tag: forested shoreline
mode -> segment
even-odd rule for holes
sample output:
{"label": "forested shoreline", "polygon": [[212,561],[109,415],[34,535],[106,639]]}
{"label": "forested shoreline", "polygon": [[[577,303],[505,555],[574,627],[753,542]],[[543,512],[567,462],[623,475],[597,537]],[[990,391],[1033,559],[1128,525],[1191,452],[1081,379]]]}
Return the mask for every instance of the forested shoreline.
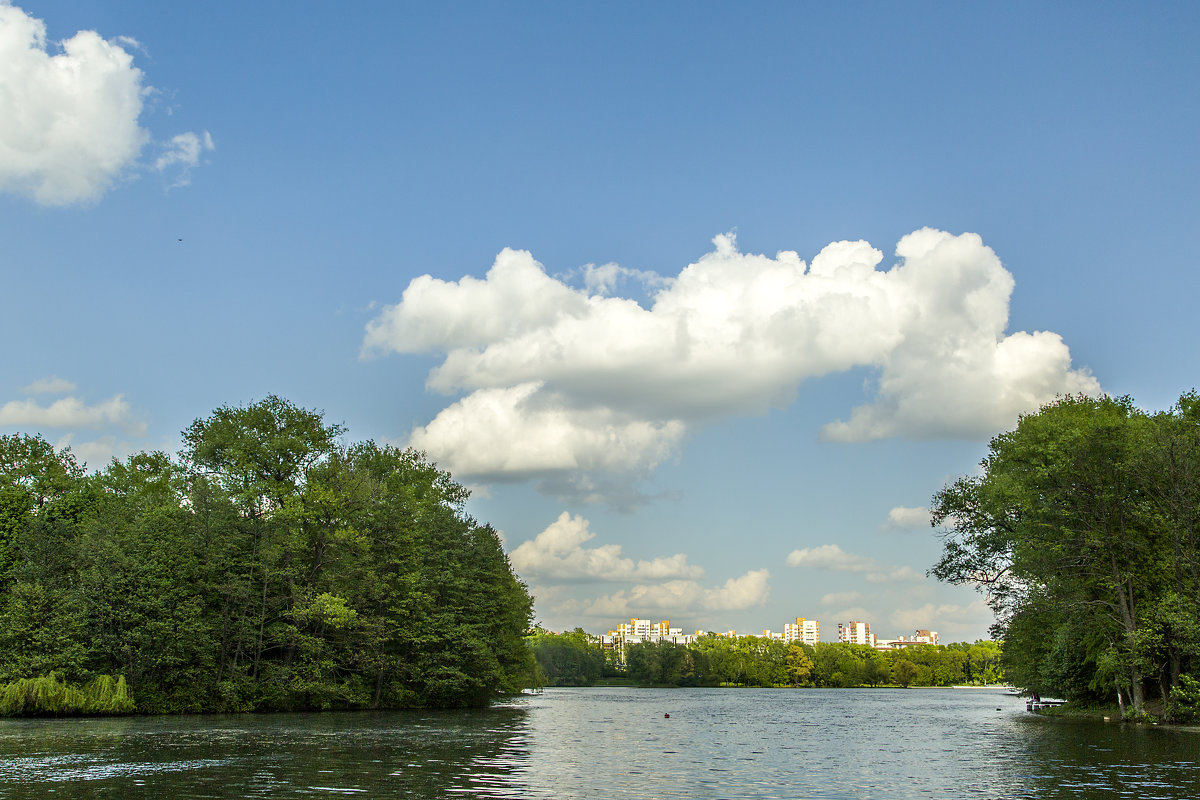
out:
{"label": "forested shoreline", "polygon": [[239,711],[478,706],[525,686],[535,666],[526,641],[533,605],[525,587],[513,573],[495,530],[465,515],[466,490],[416,452],[365,442],[343,445],[343,427],[326,423],[321,415],[274,396],[245,407],[222,407],[184,430],[181,454],[139,453],[87,475],[68,450],[57,451],[40,436],[0,435],[0,714],[235,712]]}
{"label": "forested shoreline", "polygon": [[1130,398],[1069,396],[1021,418],[1015,429],[993,438],[979,474],[959,479],[934,496],[933,521],[945,533],[944,555],[930,572],[942,580],[979,586],[998,617],[992,635],[1004,640],[1003,666],[1008,680],[1032,692],[1063,697],[1078,704],[1112,703],[1127,717],[1185,722],[1200,718],[1200,465],[1200,397],[1194,391],[1184,394],[1171,410],[1153,413],[1137,409]]}
{"label": "forested shoreline", "polygon": [[643,642],[627,646],[623,660],[616,650],[604,648],[582,629],[563,633],[537,632],[529,638],[538,666],[537,683],[549,686],[590,686],[605,678],[624,678],[641,686],[731,686],[848,688],[866,686],[949,686],[963,684],[994,684],[1004,679],[1000,670],[1001,648],[997,642],[954,643],[947,645],[915,645],[902,649],[883,651],[864,645],[822,642],[812,645],[754,636],[730,637],[713,634],[699,637],[687,645],[670,642]]}
{"label": "forested shoreline", "polygon": [[930,572],[941,580],[979,585],[997,615],[993,642],[914,647],[887,653],[847,644],[790,645],[770,638],[705,636],[686,646],[668,643],[631,645],[619,663],[583,632],[529,634],[533,604],[492,529],[464,514],[467,491],[417,452],[365,442],[343,445],[345,429],[275,396],[245,407],[222,407],[185,429],[179,456],[141,452],[88,475],[71,454],[34,435],[0,435],[0,714],[161,713],[477,706],[530,685],[590,685],[608,676],[654,686],[930,686],[1007,681],[1032,692],[1088,703],[1116,702],[1133,718],[1196,719],[1200,711],[1200,399],[1193,391],[1164,413],[1141,412],[1128,398],[1063,397],[993,439],[979,474],[954,481],[934,498],[933,519],[945,538],[943,557]]}

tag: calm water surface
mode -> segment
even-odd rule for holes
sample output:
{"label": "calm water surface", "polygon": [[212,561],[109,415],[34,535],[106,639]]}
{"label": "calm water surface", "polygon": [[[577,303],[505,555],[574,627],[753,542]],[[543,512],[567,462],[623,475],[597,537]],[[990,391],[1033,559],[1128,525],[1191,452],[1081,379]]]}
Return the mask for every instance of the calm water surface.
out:
{"label": "calm water surface", "polygon": [[353,796],[435,798],[796,798],[1200,798],[1200,730],[1078,723],[1036,718],[1024,712],[1024,702],[987,690],[650,690],[622,689],[553,689],[480,712],[260,715],[0,722],[0,798],[268,798]]}

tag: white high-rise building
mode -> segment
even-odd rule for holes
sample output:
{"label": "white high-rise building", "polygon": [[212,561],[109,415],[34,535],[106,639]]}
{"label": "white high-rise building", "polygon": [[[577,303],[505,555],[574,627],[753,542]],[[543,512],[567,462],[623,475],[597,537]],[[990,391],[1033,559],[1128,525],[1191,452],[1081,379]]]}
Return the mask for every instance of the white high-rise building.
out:
{"label": "white high-rise building", "polygon": [[811,645],[817,644],[820,640],[819,621],[797,617],[795,623],[789,623],[785,625],[784,640],[789,643],[796,642]]}
{"label": "white high-rise building", "polygon": [[860,644],[874,647],[875,642],[875,636],[871,634],[869,624],[861,621],[850,621],[849,623],[838,623],[838,638],[839,642],[847,642],[853,644]]}

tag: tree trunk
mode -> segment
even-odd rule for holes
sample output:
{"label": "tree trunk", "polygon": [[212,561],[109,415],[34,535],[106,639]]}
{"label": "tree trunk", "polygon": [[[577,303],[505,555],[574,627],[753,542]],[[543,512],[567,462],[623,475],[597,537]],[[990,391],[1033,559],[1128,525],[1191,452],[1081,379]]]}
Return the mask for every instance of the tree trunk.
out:
{"label": "tree trunk", "polygon": [[260,663],[263,647],[264,630],[267,611],[267,602],[268,582],[266,573],[264,569],[264,574],[258,631],[258,636],[254,660],[253,675],[256,682],[258,678]]}
{"label": "tree trunk", "polygon": [[1130,669],[1131,679],[1131,699],[1134,714],[1141,715],[1144,710],[1144,689],[1142,683],[1142,676],[1140,671],[1136,665],[1131,665]]}
{"label": "tree trunk", "polygon": [[1117,588],[1120,615],[1130,655],[1130,664],[1129,669],[1132,709],[1134,714],[1139,715],[1144,712],[1144,690],[1142,684],[1142,676],[1135,659],[1137,623],[1134,605],[1133,588],[1129,579],[1121,574],[1117,564],[1115,551],[1110,548],[1111,573]]}

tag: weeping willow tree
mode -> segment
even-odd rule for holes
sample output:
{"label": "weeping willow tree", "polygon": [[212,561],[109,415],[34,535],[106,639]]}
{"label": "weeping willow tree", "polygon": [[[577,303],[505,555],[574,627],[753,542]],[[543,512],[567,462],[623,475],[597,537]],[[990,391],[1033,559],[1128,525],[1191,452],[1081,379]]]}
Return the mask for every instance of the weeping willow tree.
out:
{"label": "weeping willow tree", "polygon": [[99,675],[83,686],[69,684],[57,673],[19,680],[0,687],[0,715],[11,716],[115,715],[131,713],[135,710],[135,705],[124,676]]}

